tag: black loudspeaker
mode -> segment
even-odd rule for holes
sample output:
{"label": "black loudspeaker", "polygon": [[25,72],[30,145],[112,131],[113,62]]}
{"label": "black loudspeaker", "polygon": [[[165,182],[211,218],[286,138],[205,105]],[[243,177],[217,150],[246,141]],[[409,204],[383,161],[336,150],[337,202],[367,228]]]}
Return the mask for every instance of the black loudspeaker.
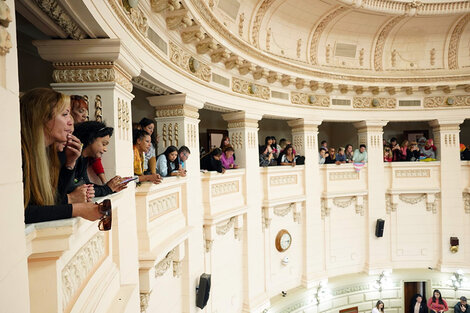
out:
{"label": "black loudspeaker", "polygon": [[375,233],[376,237],[383,237],[384,226],[385,220],[381,219],[377,219]]}
{"label": "black loudspeaker", "polygon": [[210,292],[211,282],[211,275],[205,273],[200,276],[199,286],[197,290],[196,299],[196,306],[201,309],[203,309],[206,305],[208,301]]}

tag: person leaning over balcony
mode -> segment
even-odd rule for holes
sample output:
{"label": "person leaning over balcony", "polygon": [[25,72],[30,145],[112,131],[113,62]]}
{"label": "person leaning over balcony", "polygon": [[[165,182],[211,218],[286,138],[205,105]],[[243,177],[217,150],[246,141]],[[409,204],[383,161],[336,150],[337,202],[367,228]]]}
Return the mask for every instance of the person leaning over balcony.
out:
{"label": "person leaning over balcony", "polygon": [[276,159],[275,159],[272,151],[270,151],[270,147],[268,145],[264,145],[259,147],[259,165],[262,167],[276,165]]}
{"label": "person leaning over balcony", "polygon": [[180,147],[178,151],[178,159],[179,169],[184,171],[186,174],[186,167],[185,163],[188,158],[189,158],[190,154],[191,153],[189,148],[188,147],[183,145],[183,146]]}
{"label": "person leaning over balcony", "polygon": [[346,164],[347,163],[352,163],[353,161],[353,146],[351,144],[347,144],[345,147]]}
{"label": "person leaning over balcony", "polygon": [[384,303],[380,300],[378,300],[375,307],[372,309],[372,313],[384,313]]}
{"label": "person leaning over balcony", "polygon": [[338,153],[336,155],[336,164],[339,164],[346,163],[345,147],[339,147],[338,149]]}
{"label": "person leaning over balcony", "polygon": [[433,143],[433,139],[428,139],[423,147],[420,152],[421,152],[421,160],[426,161],[435,161],[436,159],[436,153],[437,149],[434,145]]}
{"label": "person leaning over balcony", "polygon": [[434,290],[433,295],[432,297],[428,299],[427,306],[429,310],[429,313],[442,313],[446,311],[448,311],[448,306],[445,300],[443,299],[442,298],[441,293],[438,289]]}
{"label": "person leaning over balcony", "polygon": [[402,154],[402,161],[407,161],[408,159],[408,153],[410,149],[409,148],[409,142],[408,140],[404,140],[401,145],[401,149],[400,147]]}
{"label": "person leaning over balcony", "polygon": [[178,176],[182,177],[186,176],[186,171],[180,167],[178,159],[178,149],[174,146],[168,146],[165,151],[165,152],[158,156],[157,161],[157,167],[156,165],[157,172],[161,177]]}
{"label": "person leaning over balcony", "polygon": [[[84,196],[81,203],[65,203],[60,197],[60,190],[68,188],[68,181],[72,181],[77,160],[81,152],[81,141],[70,133],[73,128],[73,120],[71,114],[70,97],[51,89],[43,88],[39,88],[26,92],[20,99],[21,138],[25,217],[25,224],[34,223],[68,218],[78,216],[92,221],[100,219],[102,215],[99,211],[99,204],[87,203]],[[61,167],[57,153],[56,146],[60,146],[65,149],[65,161]]]}
{"label": "person leaning over balcony", "polygon": [[367,163],[367,157],[366,145],[362,144],[361,144],[359,149],[356,149],[354,152],[353,159],[353,163]]}
{"label": "person leaning over balcony", "polygon": [[407,161],[419,161],[420,159],[420,151],[418,147],[418,145],[416,141],[412,141],[410,144],[409,149],[407,153]]}
{"label": "person leaning over balcony", "polygon": [[296,164],[296,160],[297,158],[293,151],[294,151],[293,146],[289,144],[285,148],[281,153],[280,158],[280,165],[286,166],[285,165],[295,166]]}
{"label": "person leaning over balcony", "polygon": [[325,164],[335,164],[336,162],[336,152],[334,148],[332,147],[330,147],[328,152],[328,156],[325,159]]}
{"label": "person leaning over balcony", "polygon": [[391,151],[390,147],[386,146],[385,145],[384,152],[384,162],[392,162],[393,160],[393,153]]}
{"label": "person leaning over balcony", "polygon": [[144,153],[149,151],[151,144],[151,137],[146,131],[142,130],[136,129],[133,134],[133,140],[134,162],[134,174],[139,176],[139,182],[152,182],[155,184],[159,184],[162,180],[160,174],[144,174],[143,167],[144,169]]}
{"label": "person leaning over balcony", "polygon": [[238,165],[234,164],[233,153],[234,155],[234,150],[232,146],[230,145],[226,145],[222,151],[223,152],[220,159],[221,162],[223,167],[226,169],[237,169],[238,167]]}
{"label": "person leaning over balcony", "polygon": [[467,299],[465,296],[461,296],[460,299],[460,300],[454,307],[454,313],[468,313],[468,311],[469,307],[467,303]]}
{"label": "person leaning over balcony", "polygon": [[151,139],[151,145],[149,151],[144,154],[144,170],[143,168],[145,174],[153,174],[157,173],[156,168],[156,160],[158,140],[158,136],[156,136],[155,127],[155,121],[147,118],[142,118],[139,122],[137,128],[146,131],[150,135]]}
{"label": "person leaning over balcony", "polygon": [[[75,173],[75,183],[79,185],[84,184],[90,185],[91,183],[88,175],[91,165],[97,158],[101,158],[106,151],[111,137],[113,133],[113,128],[107,127],[105,123],[94,121],[88,121],[76,125],[74,134],[83,144],[81,156],[77,161]],[[94,196],[100,197],[105,196],[114,192],[118,192],[126,188],[127,188],[127,183],[122,183],[122,178],[119,176],[115,176],[103,185],[93,184]]]}
{"label": "person leaning over balcony", "polygon": [[417,293],[419,294],[414,295],[410,303],[410,313],[428,313],[428,309],[426,303],[426,301],[421,294]]}
{"label": "person leaning over balcony", "polygon": [[392,137],[390,141],[390,147],[392,154],[392,161],[394,162],[398,161],[402,161],[403,159],[402,151],[400,147],[397,142],[397,139],[394,137]]}
{"label": "person leaning over balcony", "polygon": [[216,171],[220,173],[224,173],[225,172],[225,168],[223,168],[221,160],[222,152],[223,151],[219,148],[215,148],[209,153],[203,157],[200,161],[200,169],[203,170],[212,171]]}
{"label": "person leaning over balcony", "polygon": [[322,146],[319,150],[319,164],[325,164],[326,156],[327,158],[328,154],[324,148]]}

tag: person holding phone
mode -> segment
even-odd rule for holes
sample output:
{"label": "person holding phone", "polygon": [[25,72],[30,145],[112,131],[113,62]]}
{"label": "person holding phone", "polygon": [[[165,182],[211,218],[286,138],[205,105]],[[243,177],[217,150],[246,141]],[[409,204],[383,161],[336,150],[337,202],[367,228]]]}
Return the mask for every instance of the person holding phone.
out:
{"label": "person holding phone", "polygon": [[454,313],[468,313],[469,311],[469,307],[467,303],[467,299],[465,296],[461,296],[460,299],[460,300],[454,307]]}
{"label": "person holding phone", "polygon": [[445,300],[443,298],[442,300],[441,292],[437,289],[433,291],[433,295],[428,301],[427,305],[429,310],[429,313],[442,313],[448,311],[448,306]]}
{"label": "person holding phone", "polygon": [[88,121],[76,125],[74,133],[77,138],[79,138],[83,145],[81,156],[77,161],[77,168],[75,172],[75,183],[78,185],[84,184],[93,186],[94,192],[94,196],[101,197],[127,188],[127,184],[122,182],[121,176],[116,176],[111,179],[104,185],[92,184],[89,179],[88,172],[92,169],[91,165],[96,158],[101,158],[106,151],[113,133],[113,128],[107,127],[104,123],[95,121]]}
{"label": "person holding phone", "polygon": [[146,131],[142,130],[136,129],[133,134],[133,140],[134,162],[134,174],[139,177],[139,182],[151,182],[155,184],[158,184],[162,182],[162,177],[158,174],[144,174],[144,153],[149,151],[151,144],[151,137]]}

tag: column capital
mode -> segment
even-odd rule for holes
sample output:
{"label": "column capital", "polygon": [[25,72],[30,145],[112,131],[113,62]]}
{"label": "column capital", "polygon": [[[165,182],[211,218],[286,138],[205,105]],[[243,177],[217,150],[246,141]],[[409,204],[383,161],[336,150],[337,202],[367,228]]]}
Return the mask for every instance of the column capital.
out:
{"label": "column capital", "polygon": [[237,111],[239,112],[227,113],[222,115],[223,119],[228,122],[228,128],[235,128],[250,127],[257,128],[258,126],[258,121],[261,120],[262,116],[261,114],[254,113],[243,111]]}
{"label": "column capital", "polygon": [[449,120],[443,119],[438,119],[430,121],[429,120],[429,124],[434,130],[439,131],[458,131],[460,128],[460,124],[462,124],[464,120],[465,119],[453,119]]}
{"label": "column capital", "polygon": [[308,120],[300,118],[300,119],[291,120],[287,122],[290,127],[291,127],[293,132],[306,131],[313,131],[317,132],[318,130],[318,126],[322,124],[322,120]]}
{"label": "column capital", "polygon": [[353,124],[358,130],[363,132],[370,131],[377,131],[382,132],[385,125],[387,125],[388,121],[378,120],[365,120]]}
{"label": "column capital", "polygon": [[132,77],[140,75],[141,66],[137,58],[122,43],[119,39],[86,39],[84,40],[45,40],[33,41],[33,43],[38,49],[39,54],[44,60],[52,62],[54,67],[53,78],[56,83],[85,83],[108,82],[114,82],[122,86],[128,91],[132,91],[132,85],[131,81]]}
{"label": "column capital", "polygon": [[157,96],[147,97],[148,102],[149,100],[150,105],[156,108],[156,118],[176,117],[180,117],[199,118],[198,110],[203,108],[204,104],[203,102],[191,97],[186,94],[172,94],[174,95]]}

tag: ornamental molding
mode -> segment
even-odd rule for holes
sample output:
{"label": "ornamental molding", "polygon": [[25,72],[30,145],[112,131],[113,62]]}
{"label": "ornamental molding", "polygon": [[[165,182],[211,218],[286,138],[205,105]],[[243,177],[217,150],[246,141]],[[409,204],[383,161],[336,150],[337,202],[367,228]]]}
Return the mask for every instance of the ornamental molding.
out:
{"label": "ornamental molding", "polygon": [[390,214],[397,211],[398,204],[398,200],[413,205],[415,205],[425,200],[426,207],[426,211],[431,212],[435,215],[437,213],[439,198],[440,200],[440,193],[435,193],[429,192],[431,193],[402,194],[386,194],[385,200],[386,202],[386,213]]}
{"label": "ornamental molding", "polygon": [[466,214],[470,214],[470,193],[468,192],[463,192],[462,196],[463,196],[464,205],[464,209]]}
{"label": "ornamental molding", "polygon": [[223,183],[215,184],[211,186],[211,196],[216,197],[228,194],[234,193],[238,193],[239,191],[239,180],[234,180],[236,181],[232,181]]}
{"label": "ornamental molding", "polygon": [[249,82],[249,81],[244,80],[234,77],[232,79],[232,91],[236,92],[237,93],[259,98],[266,100],[270,99],[271,92],[269,87]]}
{"label": "ornamental molding", "polygon": [[156,95],[168,95],[172,94],[168,91],[146,80],[141,77],[135,77],[133,78],[132,79],[132,83],[136,85],[141,86],[140,87],[150,91]]}
{"label": "ornamental molding", "polygon": [[95,111],[94,116],[95,114],[95,121],[102,122],[103,118],[103,107],[102,102],[101,95],[96,95],[95,98],[94,103]]}
{"label": "ornamental molding", "polygon": [[9,25],[12,21],[11,11],[8,5],[5,0],[0,0],[0,56],[4,56],[9,52],[12,47],[11,36],[7,29]]}
{"label": "ornamental molding", "polygon": [[394,203],[393,200],[392,196],[389,194],[387,194],[385,198],[386,202],[386,213],[390,214],[392,212],[396,212],[398,205],[398,203]]}
{"label": "ornamental molding", "polygon": [[333,204],[338,207],[342,208],[346,208],[350,206],[353,202],[355,199],[355,197],[353,195],[352,197],[338,198],[334,198],[333,200]]}
{"label": "ornamental molding", "polygon": [[334,296],[338,296],[351,293],[355,293],[361,291],[365,291],[370,289],[370,285],[368,283],[366,284],[350,286],[339,289],[335,289],[331,292]]}
{"label": "ornamental molding", "polygon": [[351,180],[359,180],[359,173],[355,171],[343,171],[341,172],[333,172],[329,173],[329,180],[332,181]]}
{"label": "ornamental molding", "polygon": [[[449,69],[459,69],[458,63],[458,59],[459,45],[462,34],[467,24],[470,20],[470,13],[463,16],[458,22],[454,29],[453,29],[449,45],[448,54],[448,63]],[[469,3],[467,0],[467,4]]]}
{"label": "ornamental molding", "polygon": [[301,224],[302,221],[301,216],[301,211],[304,206],[302,201],[298,202],[293,202],[275,206],[263,206],[262,211],[262,216],[263,230],[269,228],[274,215],[281,217],[281,218],[287,216],[291,211],[294,223]]}
{"label": "ornamental molding", "polygon": [[258,128],[258,120],[254,119],[241,119],[237,120],[232,120],[228,122],[228,129],[247,128]]}
{"label": "ornamental molding", "polygon": [[395,170],[395,175],[393,175],[397,178],[421,178],[426,177],[426,178],[431,176],[431,170],[429,169],[408,169],[406,170]]}
{"label": "ornamental molding", "polygon": [[462,95],[458,95],[456,96],[443,96],[425,97],[424,100],[424,106],[425,108],[448,107],[455,107],[470,106],[470,96]]}
{"label": "ornamental molding", "polygon": [[255,47],[260,48],[259,41],[259,34],[261,25],[265,15],[270,7],[275,1],[276,0],[262,0],[261,4],[258,8],[255,15],[254,14],[254,19],[252,23],[251,35],[252,39],[251,37],[252,42]]}
{"label": "ornamental molding", "polygon": [[185,144],[189,147],[191,148],[196,147],[198,147],[198,129],[197,125],[193,124],[186,124]]}
{"label": "ornamental molding", "polygon": [[105,234],[102,232],[98,232],[80,248],[77,252],[64,267],[62,270],[62,310],[65,312],[71,301],[76,298],[76,294],[80,291],[86,282],[88,277],[93,274],[107,255],[107,251],[105,245]]}
{"label": "ornamental molding", "polygon": [[241,132],[231,132],[230,135],[230,142],[235,150],[238,150],[243,149],[243,133]]}
{"label": "ornamental molding", "polygon": [[225,223],[224,223],[221,225],[216,226],[216,233],[219,235],[224,235],[229,232],[232,227],[234,226],[236,219],[236,217],[232,217]]}
{"label": "ornamental molding", "polygon": [[86,38],[87,34],[81,29],[56,0],[35,0],[38,7],[55,23],[71,38],[75,40],[80,40]]}
{"label": "ornamental molding", "polygon": [[176,192],[171,194],[155,199],[149,202],[148,207],[149,205],[148,214],[149,221],[152,221],[162,215],[179,208],[179,194],[180,193]]}
{"label": "ornamental molding", "polygon": [[353,100],[353,107],[356,108],[371,108],[376,109],[374,108],[392,109],[396,108],[397,104],[397,99],[395,98],[383,98],[361,97],[354,97]]}
{"label": "ornamental molding", "polygon": [[273,212],[276,215],[282,217],[286,216],[292,209],[295,205],[295,203],[292,203],[288,205],[284,207],[285,206],[282,206],[274,207]]}
{"label": "ornamental molding", "polygon": [[[173,262],[176,258],[176,248],[175,248],[170,251],[167,254],[164,259],[159,262],[155,265],[155,277],[158,277],[163,276],[173,263]],[[176,276],[175,274],[174,272],[174,276]]]}
{"label": "ornamental molding", "polygon": [[356,195],[352,196],[341,196],[330,198],[323,198],[321,201],[321,216],[323,220],[330,215],[331,209],[334,206],[342,208],[347,208],[354,204],[355,212],[361,216],[363,216],[365,211],[365,204],[368,198],[364,195]]}
{"label": "ornamental molding", "polygon": [[270,184],[271,186],[288,185],[293,184],[297,184],[297,175],[283,175],[281,176],[274,176],[270,178]]}
{"label": "ornamental molding", "polygon": [[162,130],[161,132],[162,136],[163,147],[165,148],[169,146],[174,146],[178,147],[179,145],[179,127],[178,123],[167,123],[169,124],[163,123]]}
{"label": "ornamental molding", "polygon": [[149,26],[148,23],[147,18],[140,8],[133,8],[124,4],[128,2],[128,0],[126,1],[121,1],[120,3],[121,5],[123,10],[131,22],[142,35],[146,37],[148,36],[148,30]]}
{"label": "ornamental molding", "polygon": [[330,22],[343,13],[349,10],[348,7],[340,6],[335,8],[329,12],[321,18],[319,23],[318,23],[313,31],[310,47],[310,62],[314,65],[318,65],[318,47],[321,36],[326,28]]}
{"label": "ornamental molding", "polygon": [[146,311],[148,307],[148,303],[150,298],[151,292],[150,290],[150,292],[142,293],[140,293],[140,312],[146,312]]}
{"label": "ornamental molding", "polygon": [[295,92],[291,92],[291,103],[296,104],[309,105],[307,106],[329,107],[330,105],[330,98],[329,96],[317,95],[305,93]]}
{"label": "ornamental molding", "polygon": [[185,117],[197,119],[199,116],[198,109],[191,106],[180,104],[178,105],[158,106],[156,109],[156,117],[158,118],[173,117]]}
{"label": "ornamental molding", "polygon": [[406,203],[414,205],[420,202],[424,199],[426,198],[426,194],[421,194],[417,196],[408,195],[400,194],[399,197],[400,200]]}
{"label": "ornamental molding", "polygon": [[392,18],[388,20],[378,36],[374,51],[374,69],[377,71],[383,71],[383,54],[385,43],[389,34],[396,25],[406,17],[404,16],[398,16]]}
{"label": "ornamental molding", "polygon": [[169,56],[172,63],[173,63],[182,69],[186,72],[204,81],[209,82],[211,81],[211,68],[206,64],[200,61],[196,60],[193,56],[186,52],[181,48],[171,41],[169,41],[170,52]]}

